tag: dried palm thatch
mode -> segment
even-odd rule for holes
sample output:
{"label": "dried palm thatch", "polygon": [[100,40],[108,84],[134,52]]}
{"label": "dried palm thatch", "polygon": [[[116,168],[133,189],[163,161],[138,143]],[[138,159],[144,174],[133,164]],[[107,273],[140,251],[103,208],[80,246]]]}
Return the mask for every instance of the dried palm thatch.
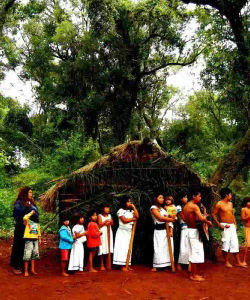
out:
{"label": "dried palm thatch", "polygon": [[111,187],[116,190],[130,190],[131,193],[133,189],[146,190],[151,186],[155,184],[151,191],[155,190],[160,186],[159,191],[164,186],[174,189],[181,187],[187,187],[194,185],[212,187],[212,185],[204,181],[187,166],[183,163],[177,162],[173,157],[169,156],[164,152],[155,144],[144,144],[140,141],[132,141],[115,147],[114,146],[109,155],[104,156],[100,159],[85,166],[75,171],[66,177],[55,181],[57,182],[40,197],[43,209],[49,212],[54,212],[56,208],[56,202],[60,197],[60,193],[65,193],[65,189],[69,194],[69,190],[74,190],[73,194],[77,192],[75,190],[76,185],[84,187],[80,192],[80,196],[86,199],[86,194],[92,194],[96,193],[98,189],[105,187]]}

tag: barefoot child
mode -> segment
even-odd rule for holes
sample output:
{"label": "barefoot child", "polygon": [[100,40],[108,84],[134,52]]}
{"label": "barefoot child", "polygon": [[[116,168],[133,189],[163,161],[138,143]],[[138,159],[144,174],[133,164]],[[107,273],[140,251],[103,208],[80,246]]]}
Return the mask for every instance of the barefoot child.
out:
{"label": "barefoot child", "polygon": [[[167,267],[171,265],[169,252],[168,247],[168,242],[166,234],[166,222],[174,222],[175,219],[173,217],[169,217],[165,209],[162,207],[164,203],[164,199],[163,195],[159,195],[153,199],[153,204],[150,209],[151,214],[154,224],[154,233],[153,238],[154,250],[153,263],[153,267],[152,271],[157,271],[158,268],[163,268]],[[173,248],[173,238],[171,237],[172,250]]]}
{"label": "barefoot child", "polygon": [[241,218],[244,223],[245,227],[244,226],[245,236],[245,248],[243,262],[244,265],[247,266],[247,256],[250,246],[250,197],[246,197],[243,201],[243,207],[241,211]]}
{"label": "barefoot child", "polygon": [[107,261],[108,257],[107,256],[109,252],[108,237],[108,229],[110,232],[110,253],[113,253],[113,234],[112,230],[113,222],[112,218],[110,214],[110,208],[108,204],[104,204],[102,207],[102,213],[98,215],[98,224],[102,233],[101,238],[101,245],[99,246],[99,250],[98,255],[100,256],[101,260],[101,270],[105,270],[104,263],[104,257],[106,257],[106,268],[107,266]]}
{"label": "barefoot child", "polygon": [[67,216],[63,216],[62,218],[62,222],[63,224],[59,230],[59,238],[60,236],[59,246],[61,257],[61,272],[63,276],[69,276],[69,274],[65,271],[67,270],[67,266],[69,259],[69,253],[72,247],[73,242],[74,242],[69,224],[70,222],[68,217]]}
{"label": "barefoot child", "polygon": [[[231,269],[232,265],[229,261],[229,253],[233,253],[236,261],[236,266],[243,267],[247,267],[240,261],[239,252],[239,245],[236,226],[237,226],[235,217],[233,213],[233,205],[231,201],[232,199],[232,191],[228,188],[221,188],[220,195],[222,200],[218,202],[213,210],[212,215],[213,220],[222,231],[222,251],[225,261],[225,266]],[[219,222],[217,219],[217,214],[219,217]]]}
{"label": "barefoot child", "polygon": [[73,235],[75,239],[71,250],[68,269],[70,271],[76,271],[83,272],[84,264],[84,250],[83,243],[86,242],[87,230],[86,232],[83,225],[84,223],[84,219],[83,215],[79,214],[75,214],[74,217],[74,221],[75,225],[72,230]]}
{"label": "barefoot child", "polygon": [[[125,195],[121,200],[121,208],[118,210],[117,215],[119,219],[119,225],[118,229],[116,233],[114,249],[113,263],[116,265],[122,266],[122,271],[128,271],[133,269],[126,267],[126,263],[129,247],[131,237],[132,229],[134,222],[139,218],[139,214],[134,204],[132,204],[131,199]],[[129,265],[131,265],[131,257],[130,255]]]}
{"label": "barefoot child", "polygon": [[102,233],[99,229],[98,225],[97,224],[97,214],[95,210],[89,212],[89,223],[87,229],[88,233],[87,238],[87,244],[89,251],[89,265],[88,263],[89,272],[97,272],[97,270],[93,268],[93,261],[96,254],[97,254],[98,248],[101,244],[101,240],[100,237],[102,234]]}
{"label": "barefoot child", "polygon": [[29,276],[28,268],[29,266],[29,261],[31,265],[31,274],[35,275],[37,274],[35,270],[35,260],[39,260],[39,253],[38,240],[40,245],[41,241],[41,236],[39,220],[37,207],[31,205],[24,210],[24,216],[23,218],[25,227],[24,236],[25,243],[24,250],[24,254],[23,258],[24,262],[24,275],[25,277]]}

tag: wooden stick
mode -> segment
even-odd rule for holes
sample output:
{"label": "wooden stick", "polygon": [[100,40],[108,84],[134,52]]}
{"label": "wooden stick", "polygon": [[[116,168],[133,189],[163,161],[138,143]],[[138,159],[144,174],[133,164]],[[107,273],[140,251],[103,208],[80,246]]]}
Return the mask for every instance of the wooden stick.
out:
{"label": "wooden stick", "polygon": [[170,231],[168,222],[166,222],[166,235],[168,243],[168,248],[169,254],[171,265],[172,272],[175,272],[175,267],[173,255],[172,248],[171,240],[170,235]]}
{"label": "wooden stick", "polygon": [[130,258],[132,250],[134,238],[136,226],[136,221],[134,221],[134,222],[131,234],[130,242],[128,252],[127,254],[126,265],[127,270],[129,265],[130,259]]}
{"label": "wooden stick", "polygon": [[107,264],[107,269],[110,270],[111,270],[111,259],[110,244],[110,223],[107,227],[107,231],[108,243],[108,249]]}

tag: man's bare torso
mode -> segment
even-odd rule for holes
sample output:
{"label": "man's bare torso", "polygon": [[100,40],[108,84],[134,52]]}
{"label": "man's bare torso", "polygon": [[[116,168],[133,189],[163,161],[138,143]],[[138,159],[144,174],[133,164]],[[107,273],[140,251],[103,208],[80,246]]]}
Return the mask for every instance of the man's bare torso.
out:
{"label": "man's bare torso", "polygon": [[197,228],[196,221],[197,219],[196,214],[194,210],[197,206],[198,207],[197,205],[191,202],[188,202],[183,209],[183,213],[184,219],[188,226],[188,228]]}
{"label": "man's bare torso", "polygon": [[219,201],[218,203],[219,207],[218,213],[219,219],[221,223],[227,223],[232,224],[236,221],[235,220],[233,212],[233,207],[232,202]]}
{"label": "man's bare torso", "polygon": [[[246,207],[245,206],[242,210],[244,211],[245,217],[246,217],[250,218],[250,208]],[[250,219],[249,219],[245,222],[243,223],[245,223],[245,227],[250,227]]]}

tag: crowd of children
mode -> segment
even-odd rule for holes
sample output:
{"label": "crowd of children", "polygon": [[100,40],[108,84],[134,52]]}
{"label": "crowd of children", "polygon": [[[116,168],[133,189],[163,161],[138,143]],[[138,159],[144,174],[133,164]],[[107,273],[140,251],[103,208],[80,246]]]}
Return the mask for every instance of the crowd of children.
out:
{"label": "crowd of children", "polygon": [[[134,233],[132,229],[139,216],[138,210],[128,197],[122,197],[120,204],[120,208],[117,212],[119,226],[114,240],[112,228],[114,224],[110,211],[109,204],[103,204],[99,214],[94,210],[89,212],[87,218],[87,228],[84,227],[85,221],[83,215],[75,212],[71,220],[66,216],[61,216],[62,225],[59,231],[59,245],[61,261],[61,275],[69,276],[68,271],[81,273],[85,270],[92,272],[98,272],[94,267],[94,259],[97,254],[100,258],[100,270],[111,269],[111,254],[113,254],[113,264],[121,267],[121,271],[130,271],[132,249],[131,248],[131,240]],[[213,225],[207,218],[205,209],[201,204],[201,195],[199,191],[192,191],[190,201],[185,193],[179,194],[175,205],[173,197],[160,195],[154,198],[150,211],[154,225],[153,242],[154,253],[152,271],[171,266],[174,258],[178,270],[182,269],[182,265],[187,265],[191,274],[190,279],[198,281],[205,280],[197,272],[197,264],[204,263],[204,255],[203,244],[200,238],[199,221],[202,225],[202,231],[206,232],[206,226]],[[230,189],[222,189],[220,193],[222,199],[215,206],[212,212],[212,217],[215,223],[222,231],[222,249],[226,267],[232,267],[229,261],[229,253],[233,253],[235,257],[237,266],[247,267],[247,255],[250,245],[250,197],[244,198],[241,218],[244,223],[246,244],[243,262],[239,259],[239,244],[236,229],[236,220],[233,213],[232,194]],[[41,238],[38,210],[29,190],[27,201],[16,202],[14,212],[19,217],[18,222],[20,222],[20,215],[22,215],[23,230],[21,234],[24,242],[23,256],[24,268],[24,276],[29,276],[29,269],[31,274],[36,274],[35,267],[35,260],[39,259],[39,245]],[[87,242],[88,256],[88,265],[84,268],[84,242]],[[17,262],[15,244],[13,246],[11,261]],[[20,239],[20,228],[14,239]],[[18,269],[14,269],[17,275]],[[71,231],[71,222],[73,226]]]}

